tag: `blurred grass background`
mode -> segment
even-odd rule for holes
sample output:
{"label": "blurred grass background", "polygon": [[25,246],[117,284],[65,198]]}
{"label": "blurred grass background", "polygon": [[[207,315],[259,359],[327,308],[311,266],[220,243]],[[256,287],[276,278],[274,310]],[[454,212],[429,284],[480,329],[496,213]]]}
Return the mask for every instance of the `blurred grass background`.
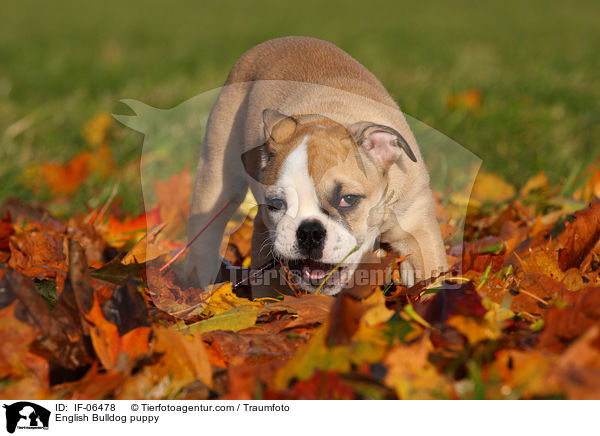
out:
{"label": "blurred grass background", "polygon": [[[518,186],[542,168],[554,183],[579,172],[600,154],[600,3],[596,1],[553,2],[543,1],[391,1],[367,0],[278,2],[227,0],[216,2],[179,0],[171,2],[106,0],[102,2],[26,1],[3,2],[0,19],[0,202],[11,196],[50,203],[62,214],[84,209],[87,204],[96,207],[106,200],[115,185],[112,180],[92,175],[74,195],[53,196],[28,169],[47,162],[63,163],[90,147],[81,134],[82,125],[98,112],[131,113],[119,100],[130,97],[160,108],[170,108],[200,93],[222,85],[231,66],[244,51],[263,40],[286,35],[308,35],[332,41],[360,61],[381,80],[405,112],[454,139],[483,159],[483,169],[499,174]],[[121,181],[118,194],[123,210],[135,212],[142,208],[136,162],[139,158],[143,135],[119,125],[113,127],[110,147],[118,168],[113,175]],[[452,107],[448,100],[466,90],[475,90],[483,97],[476,107]]]}

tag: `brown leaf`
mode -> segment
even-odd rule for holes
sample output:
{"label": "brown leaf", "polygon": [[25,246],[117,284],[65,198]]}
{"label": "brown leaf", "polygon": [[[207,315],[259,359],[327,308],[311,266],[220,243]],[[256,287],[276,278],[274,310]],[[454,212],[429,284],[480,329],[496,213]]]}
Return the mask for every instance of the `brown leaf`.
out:
{"label": "brown leaf", "polygon": [[285,295],[281,302],[268,304],[264,307],[264,311],[286,311],[296,315],[294,318],[289,320],[282,325],[283,328],[291,328],[303,326],[307,326],[324,323],[329,315],[332,305],[334,304],[335,298],[331,296],[320,294],[308,294],[306,295],[297,297]]}
{"label": "brown leaf", "polygon": [[586,331],[593,325],[600,321],[600,288],[590,288],[577,292],[565,294],[565,299],[567,306],[563,308],[555,307],[550,308],[547,313],[545,319],[544,329],[540,337],[539,344],[539,349],[548,350],[554,352],[560,352],[575,339]]}
{"label": "brown leaf", "polygon": [[463,315],[477,317],[483,317],[486,312],[486,308],[482,305],[481,298],[475,289],[473,282],[460,283],[444,281],[441,285],[439,290],[430,298],[426,300],[421,300],[414,303],[414,308],[416,312],[428,322],[433,325],[439,325],[444,324],[447,319],[455,315]]}
{"label": "brown leaf", "polygon": [[105,261],[105,254],[109,246],[100,233],[91,225],[81,220],[73,218],[69,220],[68,232],[70,237],[78,242],[85,251],[86,257],[89,265],[95,268],[102,266]]}
{"label": "brown leaf", "polygon": [[558,359],[550,375],[552,381],[557,382],[563,386],[567,393],[568,399],[584,400],[591,399],[600,400],[600,321],[587,330],[584,334],[565,350],[565,351]]}
{"label": "brown leaf", "polygon": [[299,346],[303,345],[310,333],[302,329],[297,329],[292,332],[275,335],[271,333],[238,332],[224,331],[220,330],[202,334],[202,337],[209,347],[212,363],[226,365],[235,359],[238,364],[242,362],[254,363],[267,362],[273,360],[286,360],[292,357]]}
{"label": "brown leaf", "polygon": [[4,284],[19,302],[15,313],[18,318],[35,327],[39,330],[41,335],[35,340],[31,347],[32,352],[50,361],[51,367],[51,382],[57,382],[63,375],[62,369],[76,373],[81,370],[86,368],[93,360],[76,304],[72,289],[68,285],[60,296],[54,309],[50,309],[46,303],[38,294],[31,280],[16,271],[8,270],[3,278]]}
{"label": "brown leaf", "polygon": [[566,224],[566,228],[560,238],[559,243],[560,248],[558,252],[560,268],[564,271],[572,267],[579,268],[600,238],[600,201],[596,201],[590,205],[588,209],[576,213],[574,221]]}
{"label": "brown leaf", "polygon": [[67,272],[66,253],[65,254],[67,241],[62,228],[51,223],[31,222],[25,226],[22,233],[11,237],[10,244],[11,255],[8,266],[30,277],[53,279],[57,280],[57,286],[60,293]]}
{"label": "brown leaf", "polygon": [[510,308],[516,312],[526,312],[535,316],[540,316],[544,314],[548,308],[552,306],[557,302],[561,301],[564,296],[570,292],[563,283],[539,272],[525,273],[521,281],[518,288],[511,291],[517,294],[513,297]]}

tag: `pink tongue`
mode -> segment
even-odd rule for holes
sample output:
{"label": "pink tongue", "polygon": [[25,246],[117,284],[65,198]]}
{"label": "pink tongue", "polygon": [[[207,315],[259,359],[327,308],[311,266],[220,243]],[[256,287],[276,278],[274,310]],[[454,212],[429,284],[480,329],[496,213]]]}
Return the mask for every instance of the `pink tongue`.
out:
{"label": "pink tongue", "polygon": [[308,275],[310,279],[321,279],[325,277],[327,273],[325,271],[316,269],[310,269],[308,265],[304,265],[303,268],[303,272]]}

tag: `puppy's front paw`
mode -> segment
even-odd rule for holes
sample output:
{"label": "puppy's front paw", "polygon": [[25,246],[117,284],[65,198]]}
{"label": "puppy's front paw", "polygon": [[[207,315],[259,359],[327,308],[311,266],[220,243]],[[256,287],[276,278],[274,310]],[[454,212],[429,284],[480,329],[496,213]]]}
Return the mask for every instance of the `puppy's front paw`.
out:
{"label": "puppy's front paw", "polygon": [[414,266],[407,260],[405,260],[400,263],[400,272],[402,284],[406,287],[409,288],[415,285],[417,281],[417,274]]}

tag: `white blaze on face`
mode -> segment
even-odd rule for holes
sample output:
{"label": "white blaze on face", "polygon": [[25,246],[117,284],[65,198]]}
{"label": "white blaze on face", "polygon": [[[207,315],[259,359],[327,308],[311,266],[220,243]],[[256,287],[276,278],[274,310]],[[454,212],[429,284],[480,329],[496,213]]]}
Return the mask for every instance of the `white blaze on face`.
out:
{"label": "white blaze on face", "polygon": [[306,220],[316,220],[321,222],[326,230],[326,238],[321,262],[337,264],[356,246],[357,241],[354,235],[343,225],[330,219],[326,214],[322,212],[314,182],[308,171],[307,137],[305,137],[301,144],[287,157],[281,169],[280,177],[277,183],[280,192],[284,193],[287,208],[286,212],[276,225],[274,247],[278,254],[286,258],[297,259],[302,257],[298,250],[296,239],[296,232],[300,224]]}

